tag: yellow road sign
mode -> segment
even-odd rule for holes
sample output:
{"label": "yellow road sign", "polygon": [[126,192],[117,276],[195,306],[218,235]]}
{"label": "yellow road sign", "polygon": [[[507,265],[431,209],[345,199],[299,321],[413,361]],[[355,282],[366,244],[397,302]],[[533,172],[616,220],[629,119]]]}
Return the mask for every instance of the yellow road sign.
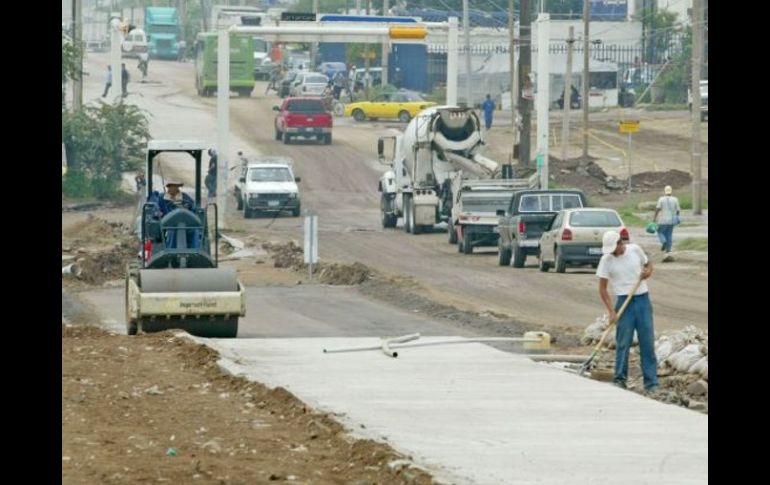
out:
{"label": "yellow road sign", "polygon": [[640,131],[640,120],[623,120],[619,122],[619,133],[635,133]]}

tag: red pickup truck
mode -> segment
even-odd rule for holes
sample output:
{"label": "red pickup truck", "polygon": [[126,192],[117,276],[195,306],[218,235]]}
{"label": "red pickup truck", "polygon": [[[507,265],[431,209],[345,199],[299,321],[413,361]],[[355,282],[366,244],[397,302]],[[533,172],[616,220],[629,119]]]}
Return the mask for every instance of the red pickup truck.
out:
{"label": "red pickup truck", "polygon": [[292,137],[316,138],[329,146],[332,141],[332,132],[333,118],[331,113],[327,111],[321,98],[307,97],[290,97],[285,99],[280,107],[274,105],[273,110],[278,112],[275,119],[275,140],[283,140],[283,144],[289,144]]}

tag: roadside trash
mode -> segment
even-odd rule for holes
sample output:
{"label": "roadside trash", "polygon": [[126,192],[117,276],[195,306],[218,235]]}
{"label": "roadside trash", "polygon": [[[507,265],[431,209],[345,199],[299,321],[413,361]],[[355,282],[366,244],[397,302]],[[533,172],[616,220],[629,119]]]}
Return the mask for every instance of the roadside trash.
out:
{"label": "roadside trash", "polygon": [[167,456],[171,456],[172,457],[177,456],[177,450],[174,448],[168,448],[166,454]]}

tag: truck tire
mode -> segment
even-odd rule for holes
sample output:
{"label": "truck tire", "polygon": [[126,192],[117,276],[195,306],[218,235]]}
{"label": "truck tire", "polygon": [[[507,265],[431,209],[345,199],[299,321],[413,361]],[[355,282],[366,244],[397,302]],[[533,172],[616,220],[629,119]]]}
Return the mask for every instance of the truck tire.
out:
{"label": "truck tire", "polygon": [[290,135],[286,132],[282,132],[282,139],[284,144],[286,145],[290,144]]}
{"label": "truck tire", "polygon": [[359,109],[355,109],[352,114],[353,117],[355,121],[360,122],[361,122],[365,121],[366,117],[363,111]]}
{"label": "truck tire", "polygon": [[390,209],[388,197],[384,193],[381,197],[380,205],[381,211],[381,222],[383,228],[392,228],[396,227],[397,217],[395,214],[386,212]]}
{"label": "truck tire", "polygon": [[240,194],[236,194],[237,211],[238,210],[242,210],[243,208],[243,200]]}
{"label": "truck tire", "polygon": [[301,207],[299,204],[296,208],[292,209],[292,216],[295,217],[299,217],[301,211]]}
{"label": "truck tire", "polygon": [[452,222],[450,216],[450,219],[448,223],[448,242],[451,244],[456,244],[457,242],[457,233],[455,228]]}
{"label": "truck tire", "polygon": [[562,252],[561,248],[556,247],[555,256],[555,271],[558,273],[565,273],[566,269],[566,261]]}
{"label": "truck tire", "polygon": [[499,266],[509,266],[511,259],[511,250],[509,249],[498,248],[498,262]]}
{"label": "truck tire", "polygon": [[405,193],[403,196],[403,228],[406,233],[410,233],[411,225],[409,219],[411,214],[410,209],[410,201],[411,197]]}
{"label": "truck tire", "polygon": [[463,231],[462,244],[462,254],[470,254],[473,252],[472,239],[471,235],[468,231]]}
{"label": "truck tire", "polygon": [[518,268],[523,268],[526,260],[526,255],[524,249],[520,248],[516,242],[514,242],[511,249],[512,255],[512,263],[513,267]]}
{"label": "truck tire", "polygon": [[404,122],[402,123],[407,123],[410,121],[411,117],[408,111],[403,110],[399,112],[398,117],[399,121]]}
{"label": "truck tire", "polygon": [[243,215],[245,219],[247,219],[251,218],[252,214],[253,214],[251,210],[248,206],[244,204],[242,208],[243,208]]}
{"label": "truck tire", "polygon": [[542,255],[542,251],[538,256],[538,267],[541,272],[548,272],[550,268],[550,264],[545,262]]}
{"label": "truck tire", "polygon": [[332,134],[330,133],[326,133],[328,134],[325,134],[323,143],[326,145],[331,145],[332,143]]}

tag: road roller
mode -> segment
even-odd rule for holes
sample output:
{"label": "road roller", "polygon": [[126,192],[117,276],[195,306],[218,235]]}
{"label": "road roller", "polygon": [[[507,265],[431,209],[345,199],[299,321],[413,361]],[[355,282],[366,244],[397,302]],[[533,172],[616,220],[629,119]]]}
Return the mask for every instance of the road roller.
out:
{"label": "road roller", "polygon": [[[145,172],[146,185],[139,220],[140,249],[137,261],[128,263],[125,290],[125,306],[127,333],[132,336],[140,332],[155,332],[173,328],[182,329],[197,337],[232,338],[237,336],[239,317],[245,316],[245,291],[234,269],[219,267],[218,254],[217,207],[215,203],[201,204],[202,170],[202,155],[206,147],[199,141],[171,141],[153,140],[148,143]],[[193,160],[195,167],[194,197],[178,191],[183,184],[178,181],[164,181],[166,191],[153,189],[153,169],[155,157],[164,152],[188,154]]]}

